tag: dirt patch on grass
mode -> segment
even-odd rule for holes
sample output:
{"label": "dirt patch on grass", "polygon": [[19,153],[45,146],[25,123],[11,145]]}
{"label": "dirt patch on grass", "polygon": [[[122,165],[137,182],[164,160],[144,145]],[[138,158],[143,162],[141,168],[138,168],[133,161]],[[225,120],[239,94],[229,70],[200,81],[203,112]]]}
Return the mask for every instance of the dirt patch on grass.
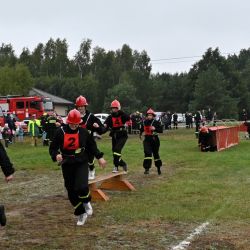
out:
{"label": "dirt patch on grass", "polygon": [[224,222],[213,224],[210,226],[208,231],[201,235],[195,240],[191,244],[189,249],[214,249],[223,250],[221,249],[230,250],[239,249],[244,250],[248,250],[250,245],[250,226],[249,222],[239,222],[233,221],[235,222]]}
{"label": "dirt patch on grass", "polygon": [[214,250],[212,249],[221,250],[235,250],[237,249],[233,243],[231,243],[231,240],[225,239],[218,239],[206,238],[208,239],[203,238],[205,239],[200,239],[193,242],[192,245],[187,249],[198,250],[202,250],[200,249],[207,250]]}
{"label": "dirt patch on grass", "polygon": [[[0,186],[1,194],[1,199],[6,207],[8,222],[6,227],[0,229],[0,249],[92,249],[160,249],[170,249],[185,239],[201,222],[195,222],[169,221],[160,219],[148,220],[130,221],[121,223],[115,219],[111,212],[105,211],[105,217],[103,211],[108,206],[103,203],[93,202],[94,214],[86,223],[83,227],[76,227],[76,219],[73,213],[73,209],[67,199],[65,190],[63,186],[63,180],[60,171],[52,171],[45,174],[32,172],[28,173],[21,172],[17,172],[14,182],[8,185],[8,189],[2,182]],[[249,243],[250,227],[248,223],[223,223],[211,224],[205,232],[195,238],[188,249],[249,249],[250,241]],[[128,175],[128,179],[137,187],[142,188],[150,182],[150,185],[159,180],[166,181],[166,178],[175,172],[175,167],[165,167],[166,171],[162,176],[158,176],[156,172],[151,174],[149,178],[141,178],[141,174]],[[2,186],[6,189],[1,190]]]}

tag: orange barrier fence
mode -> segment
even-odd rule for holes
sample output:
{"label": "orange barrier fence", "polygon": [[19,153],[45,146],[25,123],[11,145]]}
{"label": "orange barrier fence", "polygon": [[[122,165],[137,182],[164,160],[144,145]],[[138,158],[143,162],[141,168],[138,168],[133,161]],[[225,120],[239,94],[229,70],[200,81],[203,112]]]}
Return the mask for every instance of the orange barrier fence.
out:
{"label": "orange barrier fence", "polygon": [[239,126],[232,127],[220,126],[217,126],[213,127],[209,127],[209,130],[212,135],[212,145],[216,146],[218,152],[222,150],[238,144],[239,142],[239,136],[238,134],[239,130]]}

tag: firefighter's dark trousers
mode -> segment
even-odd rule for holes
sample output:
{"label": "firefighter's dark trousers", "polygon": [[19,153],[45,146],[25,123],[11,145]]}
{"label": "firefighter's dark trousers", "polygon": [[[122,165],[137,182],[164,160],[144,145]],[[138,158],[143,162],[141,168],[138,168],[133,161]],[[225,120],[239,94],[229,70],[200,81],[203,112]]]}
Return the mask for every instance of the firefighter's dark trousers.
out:
{"label": "firefighter's dark trousers", "polygon": [[90,170],[93,171],[95,167],[94,162],[94,155],[90,154],[88,156],[89,161],[88,159],[88,165]]}
{"label": "firefighter's dark trousers", "polygon": [[64,183],[68,193],[68,197],[75,210],[74,213],[75,215],[79,215],[85,212],[84,208],[83,203],[88,203],[91,199],[90,193],[88,185],[88,164],[86,161],[85,163],[67,164],[63,164],[62,167],[62,171],[64,179]]}
{"label": "firefighter's dark trousers", "polygon": [[124,146],[127,140],[127,134],[121,135],[118,133],[114,133],[112,136],[112,143],[113,159],[113,163],[115,167],[121,166],[125,166],[126,165],[125,161],[122,160],[122,155],[121,153]]}
{"label": "firefighter's dark trousers", "polygon": [[92,154],[88,152],[88,162],[89,170],[93,171],[95,169],[94,160],[95,156]]}
{"label": "firefighter's dark trousers", "polygon": [[200,132],[199,134],[199,138],[198,142],[200,146],[201,151],[206,152],[206,151],[210,151],[212,149],[211,140],[211,135],[210,133],[206,133]]}
{"label": "firefighter's dark trousers", "polygon": [[196,127],[195,131],[198,132],[200,128],[200,122],[197,122],[195,123]]}
{"label": "firefighter's dark trousers", "polygon": [[[159,168],[162,166],[162,162],[160,158],[159,153],[160,142],[158,136],[145,136],[145,138],[143,142],[144,152],[144,156],[143,167],[146,169],[150,169],[152,164],[152,160],[154,157],[154,162],[156,167]],[[152,156],[153,154],[153,158]]]}

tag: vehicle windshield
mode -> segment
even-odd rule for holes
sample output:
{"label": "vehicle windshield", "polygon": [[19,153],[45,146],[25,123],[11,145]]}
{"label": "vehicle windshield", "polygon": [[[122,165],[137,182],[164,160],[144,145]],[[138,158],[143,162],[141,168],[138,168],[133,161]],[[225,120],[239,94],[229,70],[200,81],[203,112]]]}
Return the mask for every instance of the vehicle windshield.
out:
{"label": "vehicle windshield", "polygon": [[40,102],[38,101],[31,101],[30,104],[30,108],[38,110],[40,110]]}
{"label": "vehicle windshield", "polygon": [[43,106],[45,111],[52,111],[53,109],[53,104],[51,100],[49,99],[44,99],[43,102]]}

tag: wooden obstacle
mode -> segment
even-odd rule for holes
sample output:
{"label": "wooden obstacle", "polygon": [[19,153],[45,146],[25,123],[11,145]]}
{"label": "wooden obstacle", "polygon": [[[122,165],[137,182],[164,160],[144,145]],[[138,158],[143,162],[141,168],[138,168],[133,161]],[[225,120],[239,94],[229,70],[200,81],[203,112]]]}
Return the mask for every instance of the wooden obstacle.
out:
{"label": "wooden obstacle", "polygon": [[93,200],[98,200],[105,201],[109,200],[109,199],[108,195],[102,190],[107,190],[128,191],[135,191],[135,189],[132,184],[128,181],[124,179],[124,177],[127,173],[123,171],[121,172],[115,173],[111,173],[104,175],[103,175],[96,177],[96,179],[89,181],[89,187],[91,194]]}

